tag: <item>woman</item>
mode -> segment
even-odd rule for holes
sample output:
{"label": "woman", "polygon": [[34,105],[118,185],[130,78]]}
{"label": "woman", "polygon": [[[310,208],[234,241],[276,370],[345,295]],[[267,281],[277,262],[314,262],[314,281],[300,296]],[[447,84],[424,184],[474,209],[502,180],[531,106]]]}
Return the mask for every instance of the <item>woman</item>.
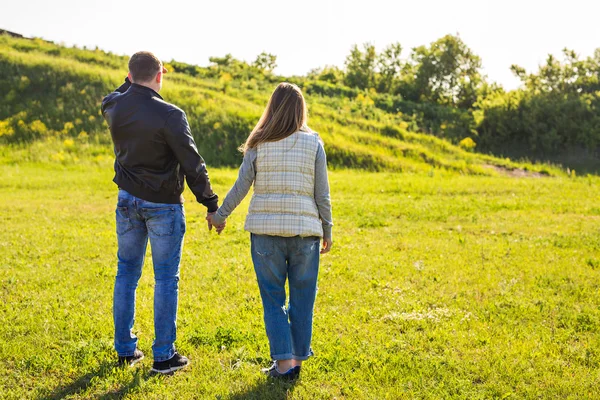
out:
{"label": "woman", "polygon": [[[293,379],[299,375],[302,362],[313,355],[311,347],[313,309],[317,288],[319,255],[329,252],[332,246],[332,226],[331,207],[325,151],[318,135],[307,127],[307,107],[303,96],[298,86],[288,83],[280,83],[274,91],[260,120],[240,150],[245,154],[237,180],[216,213],[206,218],[220,232],[226,219],[246,196],[254,182],[254,191],[245,224],[245,230],[251,232],[251,252],[264,310],[264,318],[273,365],[263,371],[273,377]],[[285,307],[286,299],[285,284],[289,280],[289,307]],[[322,237],[323,243],[321,251],[319,244]]]}

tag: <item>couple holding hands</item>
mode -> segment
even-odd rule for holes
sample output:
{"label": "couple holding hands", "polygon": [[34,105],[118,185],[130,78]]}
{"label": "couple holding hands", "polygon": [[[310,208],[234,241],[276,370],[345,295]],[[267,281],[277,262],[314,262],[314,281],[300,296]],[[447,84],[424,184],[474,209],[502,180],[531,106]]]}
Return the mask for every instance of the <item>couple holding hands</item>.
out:
{"label": "couple holding hands", "polygon": [[[225,228],[226,219],[255,185],[244,228],[250,233],[251,253],[264,311],[264,319],[273,365],[262,371],[274,378],[294,379],[299,376],[302,362],[311,356],[312,323],[320,256],[332,248],[332,217],[326,158],[321,138],[307,127],[307,107],[300,89],[294,84],[280,83],[273,93],[262,116],[242,147],[244,156],[237,179],[219,208],[217,195],[213,193],[204,161],[198,152],[185,114],[181,109],[164,101],[159,93],[166,70],[159,59],[150,52],[138,52],[130,58],[128,75],[124,84],[102,100],[102,113],[109,126],[115,149],[115,182],[119,188],[116,218],[118,245],[118,267],[115,281],[113,311],[115,330],[114,342],[120,365],[133,365],[145,357],[137,347],[137,338],[133,333],[136,288],[141,274],[148,240],[151,246],[155,280],[154,299],[155,340],[152,347],[154,360],[152,372],[167,374],[186,367],[190,361],[175,350],[179,271],[186,224],[182,194],[185,180],[198,201],[206,207],[209,229],[214,226],[219,234]],[[289,280],[289,300],[286,308],[285,280]]]}

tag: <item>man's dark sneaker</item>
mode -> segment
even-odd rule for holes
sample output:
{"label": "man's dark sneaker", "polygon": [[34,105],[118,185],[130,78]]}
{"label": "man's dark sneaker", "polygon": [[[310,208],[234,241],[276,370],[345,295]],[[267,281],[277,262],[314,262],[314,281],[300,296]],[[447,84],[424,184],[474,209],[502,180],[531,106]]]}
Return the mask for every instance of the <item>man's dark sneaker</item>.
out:
{"label": "man's dark sneaker", "polygon": [[290,369],[286,373],[281,373],[277,368],[277,362],[275,361],[271,367],[262,369],[261,371],[268,376],[272,378],[276,378],[286,380],[294,380],[298,378],[300,374],[301,367],[297,366]]}
{"label": "man's dark sneaker", "polygon": [[164,374],[169,374],[181,369],[185,367],[189,364],[189,360],[184,356],[180,355],[179,353],[175,353],[175,355],[171,359],[164,361],[154,361],[151,371],[152,372]]}
{"label": "man's dark sneaker", "polygon": [[121,366],[132,366],[143,359],[144,359],[144,355],[142,351],[138,349],[135,349],[134,354],[131,356],[119,356],[118,359],[118,365]]}

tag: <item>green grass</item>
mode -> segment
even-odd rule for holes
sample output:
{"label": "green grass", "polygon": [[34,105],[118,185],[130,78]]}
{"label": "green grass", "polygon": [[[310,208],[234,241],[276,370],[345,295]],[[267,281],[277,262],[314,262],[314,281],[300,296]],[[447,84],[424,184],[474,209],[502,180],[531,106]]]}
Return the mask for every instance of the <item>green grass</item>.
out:
{"label": "green grass", "polygon": [[[262,319],[260,299],[249,255],[249,237],[242,227],[248,200],[235,212],[222,236],[207,233],[203,209],[186,191],[187,233],[182,265],[177,347],[192,360],[190,368],[167,378],[149,376],[151,362],[153,273],[149,258],[138,291],[136,330],[147,359],[134,369],[116,370],[112,341],[112,289],[116,266],[116,240],[114,230],[115,189],[109,157],[92,161],[0,164],[0,385],[2,398],[111,398],[154,399],[175,398],[266,399],[503,398],[600,398],[600,231],[600,178],[514,178],[443,173],[370,173],[343,169],[330,173],[335,220],[333,252],[322,258],[314,325],[314,357],[305,364],[302,379],[294,386],[269,383],[258,371],[270,361]],[[210,169],[211,178],[218,193],[224,195],[236,177],[236,170]],[[12,149],[3,148],[0,154],[6,161]]]}

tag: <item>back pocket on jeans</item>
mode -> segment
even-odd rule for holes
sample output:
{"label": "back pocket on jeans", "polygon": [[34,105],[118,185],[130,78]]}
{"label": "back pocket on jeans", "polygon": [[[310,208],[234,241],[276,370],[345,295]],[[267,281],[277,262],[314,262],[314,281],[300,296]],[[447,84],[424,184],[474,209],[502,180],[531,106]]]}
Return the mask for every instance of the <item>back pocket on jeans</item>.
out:
{"label": "back pocket on jeans", "polygon": [[301,238],[299,242],[297,254],[302,254],[307,256],[315,252],[320,250],[320,243],[321,237],[307,237],[305,238]]}
{"label": "back pocket on jeans", "polygon": [[146,220],[146,223],[149,233],[154,236],[170,236],[174,233],[175,213],[175,207],[163,207],[161,208],[144,208],[141,210]]}
{"label": "back pocket on jeans", "polygon": [[116,230],[118,235],[122,235],[133,229],[133,225],[129,217],[128,208],[119,206],[116,209]]}
{"label": "back pocket on jeans", "polygon": [[274,238],[266,235],[262,235],[252,234],[251,238],[252,242],[252,251],[257,255],[261,257],[268,257],[272,255],[274,251]]}

